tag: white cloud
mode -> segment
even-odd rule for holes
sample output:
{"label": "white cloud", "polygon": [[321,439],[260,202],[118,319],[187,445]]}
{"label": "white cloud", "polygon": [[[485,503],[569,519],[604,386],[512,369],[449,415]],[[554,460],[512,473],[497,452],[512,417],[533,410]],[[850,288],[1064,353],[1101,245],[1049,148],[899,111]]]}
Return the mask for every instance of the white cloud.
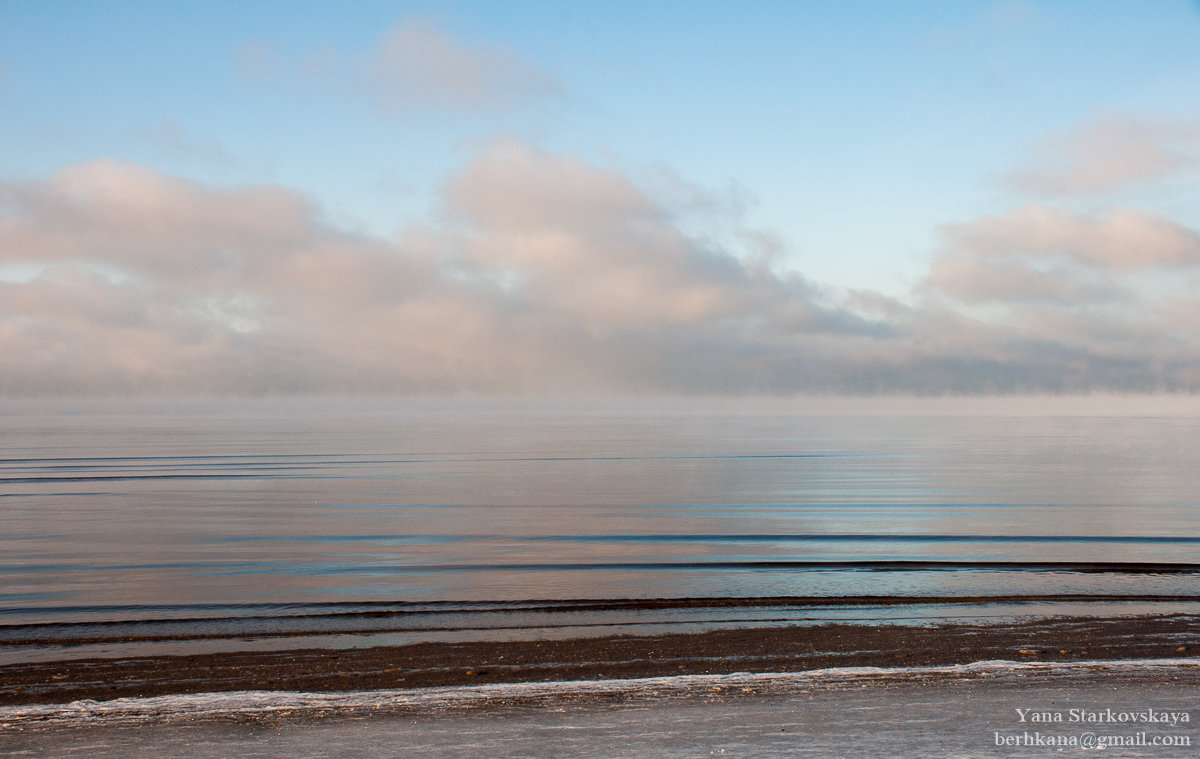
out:
{"label": "white cloud", "polygon": [[133,135],[134,141],[148,145],[162,152],[210,164],[228,166],[236,163],[234,157],[219,143],[213,140],[200,139],[188,133],[180,123],[174,120],[168,120],[160,123],[151,129],[139,132]]}
{"label": "white cloud", "polygon": [[471,266],[516,282],[524,300],[569,315],[601,333],[614,328],[648,328],[670,323],[693,324],[733,313],[754,287],[741,263],[725,253],[709,253],[696,247],[628,178],[569,157],[548,154],[509,140],[494,145],[448,186],[448,199],[458,216],[469,221],[468,260]]}
{"label": "white cloud", "polygon": [[0,220],[7,255],[25,261],[97,261],[120,268],[211,277],[235,273],[230,269],[248,263],[239,252],[252,249],[261,256],[279,252],[311,234],[312,206],[299,194],[275,187],[251,187],[228,191],[212,190],[132,164],[101,161],[68,166],[42,182],[0,185],[0,201],[10,209]]}
{"label": "white cloud", "polygon": [[341,50],[328,43],[298,55],[288,54],[261,40],[248,42],[237,51],[235,65],[245,79],[260,84],[281,84],[318,90],[328,95],[366,97],[373,101],[383,115],[395,116],[427,111],[469,113],[508,111],[538,104],[562,95],[563,87],[546,69],[503,47],[459,39],[419,17],[409,17],[392,26],[369,52]]}
{"label": "white cloud", "polygon": [[1154,122],[1127,116],[1103,116],[1046,138],[1034,150],[1027,167],[1004,175],[1005,181],[1021,191],[1041,196],[1064,196],[1103,193],[1155,180],[1195,165],[1197,149],[1200,145],[1200,122]]}
{"label": "white cloud", "polygon": [[306,197],[279,187],[211,188],[130,164],[99,162],[69,166],[42,181],[0,184],[0,264],[34,271],[31,277],[1,283],[0,318],[6,390],[159,388],[224,391],[359,390],[726,388],[753,385],[739,352],[782,373],[789,355],[808,337],[826,334],[870,334],[882,328],[817,298],[803,280],[778,278],[725,250],[709,249],[689,237],[630,180],[617,172],[503,140],[485,149],[446,189],[447,227],[408,230],[398,241],[365,238],[330,227]]}
{"label": "white cloud", "polygon": [[[1164,189],[1191,160],[1181,148],[1195,134],[1193,126],[1157,124],[1131,119],[1096,121],[1045,141],[1036,168],[1009,175],[1014,187],[1034,195],[1061,195],[1057,203],[1033,202],[1002,213],[940,228],[941,245],[919,292],[928,311],[915,317],[924,348],[932,342],[941,357],[957,356],[953,374],[942,378],[948,384],[973,375],[971,356],[1014,387],[1077,391],[1101,388],[1124,390],[1200,389],[1200,343],[1179,329],[1197,300],[1183,283],[1200,276],[1200,234],[1167,215],[1113,203],[1114,193],[1137,185],[1147,190]],[[931,324],[927,318],[940,310],[940,323]],[[1090,195],[1086,204],[1071,196]],[[947,334],[965,338],[946,343]]]}
{"label": "white cloud", "polygon": [[1070,260],[1083,264],[1121,271],[1130,271],[1155,267],[1180,267],[1200,264],[1200,238],[1195,231],[1157,214],[1131,209],[1115,209],[1102,218],[1039,204],[1030,204],[1002,216],[984,217],[964,224],[946,225],[942,230],[947,248],[951,251],[990,257],[1024,256]]}
{"label": "white cloud", "polygon": [[[764,265],[754,230],[711,236],[685,231],[697,227],[621,172],[504,139],[487,146],[445,187],[443,225],[410,228],[394,240],[365,237],[331,226],[307,197],[281,187],[214,188],[116,161],[71,165],[42,180],[0,183],[0,267],[26,274],[0,282],[0,392],[377,392],[532,391],[789,392],[805,390],[983,392],[1062,389],[1192,387],[1200,357],[1196,340],[1166,340],[1163,330],[1195,320],[1187,302],[1160,311],[1149,307],[1137,287],[1106,293],[1112,272],[1192,265],[1192,248],[1176,244],[1175,227],[1137,216],[1131,223],[1030,210],[948,230],[947,259],[934,266],[928,288],[970,303],[997,302],[1012,308],[1008,321],[990,321],[957,312],[945,298],[914,306],[861,291],[845,297]],[[1121,230],[1141,247],[1140,259],[1109,240]],[[743,249],[717,245],[714,239],[746,241]]]}
{"label": "white cloud", "polygon": [[557,93],[560,88],[554,78],[542,68],[505,49],[481,44],[468,44],[445,33],[423,19],[407,19],[394,27],[385,35],[370,64],[370,75],[378,101],[387,111],[403,111],[419,108],[459,111],[494,110],[525,106]]}
{"label": "white cloud", "polygon": [[1059,266],[1042,269],[1022,258],[1008,259],[983,258],[959,255],[944,257],[934,262],[926,281],[927,285],[963,303],[1007,302],[1047,302],[1066,306],[1112,299],[1120,290],[1105,278],[1069,267]]}

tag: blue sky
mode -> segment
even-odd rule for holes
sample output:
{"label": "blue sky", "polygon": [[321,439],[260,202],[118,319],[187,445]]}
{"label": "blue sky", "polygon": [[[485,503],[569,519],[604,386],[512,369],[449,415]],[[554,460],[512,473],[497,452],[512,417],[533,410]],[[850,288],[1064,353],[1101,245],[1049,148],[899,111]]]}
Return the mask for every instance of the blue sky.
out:
{"label": "blue sky", "polygon": [[[58,310],[0,303],[1,349],[24,357],[5,390],[109,391],[115,387],[233,392],[586,388],[660,391],[933,390],[1193,389],[1200,377],[1192,338],[1195,230],[1200,222],[1195,163],[1200,132],[1200,8],[1193,2],[441,2],[102,3],[0,1],[0,183],[0,272],[10,304],[60,302]],[[204,279],[232,255],[249,272],[282,244],[290,239],[291,265],[320,251],[332,277],[417,259],[429,265],[427,288],[383,298],[369,314],[338,306],[350,291],[329,295],[323,319],[383,320],[381,334],[426,333],[436,321],[492,369],[417,340],[363,336],[361,353],[338,353],[288,300],[309,286],[293,275],[284,298],[280,270],[256,271],[254,280]],[[305,205],[268,233],[227,216],[256,187]],[[204,269],[172,272],[128,252],[169,257],[212,232]],[[145,344],[122,358],[78,358],[71,344]],[[548,209],[558,199],[552,181],[565,181],[568,219],[503,205],[515,197]],[[139,213],[163,220],[162,202],[187,218],[175,231],[147,236]],[[141,315],[127,324],[74,305],[105,298]],[[664,308],[625,307],[640,319],[616,319],[597,304],[648,302]],[[422,356],[419,372],[373,356],[407,352]],[[136,208],[108,203],[127,194],[146,201]],[[344,373],[313,369],[331,362],[350,362]]]}

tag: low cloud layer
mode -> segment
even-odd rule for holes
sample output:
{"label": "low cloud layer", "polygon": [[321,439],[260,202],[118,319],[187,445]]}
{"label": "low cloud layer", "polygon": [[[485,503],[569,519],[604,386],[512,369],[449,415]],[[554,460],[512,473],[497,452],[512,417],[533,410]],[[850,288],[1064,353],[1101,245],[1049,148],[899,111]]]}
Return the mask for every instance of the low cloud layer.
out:
{"label": "low cloud layer", "polygon": [[502,139],[487,146],[445,185],[439,225],[408,228],[391,240],[366,237],[331,226],[309,198],[280,186],[213,188],[126,163],[97,162],[67,166],[46,179],[0,185],[0,392],[13,394],[186,392],[215,393],[364,392],[985,392],[1100,389],[1200,389],[1197,304],[1187,297],[1149,301],[1149,283],[1128,285],[1123,274],[1200,276],[1200,256],[1194,232],[1167,219],[1129,210],[1096,217],[1038,205],[944,229],[944,250],[911,303],[863,292],[843,294],[773,267],[755,229],[704,237],[686,209],[669,207],[620,171]]}

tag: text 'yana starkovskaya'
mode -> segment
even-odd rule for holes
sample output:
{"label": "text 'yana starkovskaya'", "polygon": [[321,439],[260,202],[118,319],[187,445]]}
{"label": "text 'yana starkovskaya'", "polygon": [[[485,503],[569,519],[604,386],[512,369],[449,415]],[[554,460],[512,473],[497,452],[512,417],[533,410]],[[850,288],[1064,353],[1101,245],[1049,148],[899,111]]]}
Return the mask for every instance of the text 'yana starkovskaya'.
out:
{"label": "text 'yana starkovskaya'", "polygon": [[1065,723],[1088,724],[1151,724],[1163,726],[1176,726],[1182,724],[1190,724],[1190,713],[1185,711],[1176,712],[1150,708],[1137,710],[1115,710],[1111,708],[1097,709],[1072,708],[1064,710],[1042,710],[1015,708],[1018,718],[1021,723]]}

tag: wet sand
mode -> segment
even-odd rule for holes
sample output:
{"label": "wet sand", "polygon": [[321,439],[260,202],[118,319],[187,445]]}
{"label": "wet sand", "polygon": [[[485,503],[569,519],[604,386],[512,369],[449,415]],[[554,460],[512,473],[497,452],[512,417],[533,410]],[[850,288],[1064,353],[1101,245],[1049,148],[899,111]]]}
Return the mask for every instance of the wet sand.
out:
{"label": "wet sand", "polygon": [[945,624],[935,626],[830,624],[793,627],[727,629],[701,633],[552,640],[415,644],[405,646],[331,650],[325,649],[59,661],[7,665],[0,673],[0,705],[63,703],[76,700],[255,690],[326,692],[498,683],[541,682],[744,672],[793,672],[834,667],[873,666],[883,667],[960,664],[986,660],[1063,661],[1176,658],[1200,654],[1200,616],[1174,615],[1153,617],[1069,618],[983,625]]}

